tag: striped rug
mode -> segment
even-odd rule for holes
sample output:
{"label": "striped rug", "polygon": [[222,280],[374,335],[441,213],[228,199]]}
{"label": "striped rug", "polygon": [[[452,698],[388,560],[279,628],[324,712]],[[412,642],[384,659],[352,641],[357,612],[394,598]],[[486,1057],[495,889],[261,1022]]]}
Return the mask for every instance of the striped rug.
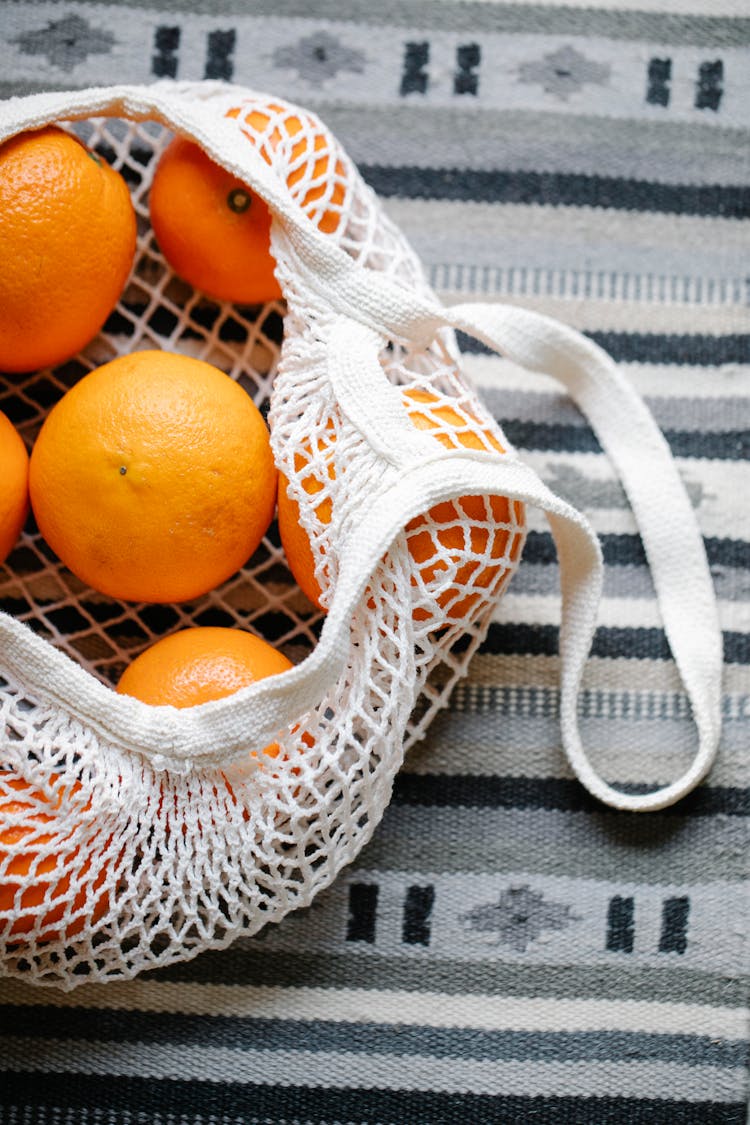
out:
{"label": "striped rug", "polygon": [[[747,1119],[748,817],[750,810],[750,13],[746,0],[548,0],[538,3],[485,0],[175,0],[5,2],[0,4],[0,95],[162,78],[231,80],[307,104],[334,130],[419,252],[443,300],[508,301],[558,317],[590,335],[613,355],[646,398],[672,447],[702,528],[716,586],[725,647],[724,730],[719,761],[705,785],[669,812],[639,816],[611,813],[588,798],[563,765],[558,724],[558,571],[545,519],[534,514],[523,563],[453,704],[411,753],[384,821],[356,863],[307,910],[251,940],[125,984],[82,987],[67,995],[0,981],[0,1125],[514,1125],[738,1125]],[[466,367],[518,449],[553,488],[586,512],[602,539],[606,568],[601,618],[581,698],[582,733],[602,774],[620,784],[653,784],[677,775],[693,749],[694,734],[684,694],[666,644],[640,539],[621,487],[588,426],[551,378],[527,374],[466,340]]]}

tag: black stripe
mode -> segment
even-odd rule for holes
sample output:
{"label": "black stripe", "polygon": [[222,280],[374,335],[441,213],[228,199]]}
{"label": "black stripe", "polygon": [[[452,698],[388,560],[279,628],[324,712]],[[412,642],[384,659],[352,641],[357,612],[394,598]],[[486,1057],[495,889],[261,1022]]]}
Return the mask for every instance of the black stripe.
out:
{"label": "black stripe", "polygon": [[[591,649],[591,657],[608,659],[619,658],[665,660],[672,660],[672,654],[663,629],[642,627],[600,627],[596,631]],[[492,622],[479,652],[492,655],[558,655],[559,626]],[[750,634],[726,631],[723,634],[723,655],[726,663],[750,664]],[[458,641],[456,648],[460,650],[467,641]]]}
{"label": "black stripe", "polygon": [[402,928],[402,940],[405,944],[418,945],[429,945],[431,930],[431,915],[435,899],[435,885],[412,885],[408,887],[404,906]]}
{"label": "black stripe", "polygon": [[671,58],[652,57],[649,61],[647,73],[648,83],[647,87],[646,100],[649,104],[664,106],[669,104],[671,93],[670,86],[672,74],[672,62]]}
{"label": "black stripe", "polygon": [[[301,1125],[329,1125],[332,1119],[354,1125],[402,1125],[406,1122],[428,1122],[432,1125],[511,1125],[530,1122],[574,1122],[578,1125],[636,1125],[745,1125],[745,1104],[707,1101],[689,1103],[661,1097],[655,1100],[635,1098],[489,1095],[365,1088],[361,1089],[233,1083],[178,1079],[81,1074],[32,1073],[5,1072],[1,1096],[5,1106],[40,1110],[65,1107],[65,1125],[82,1125],[101,1115],[108,1125],[131,1125],[138,1114],[148,1121],[176,1118],[174,1125],[198,1125],[209,1120],[215,1125],[260,1125],[288,1125],[291,1118]],[[22,1120],[10,1107],[7,1115],[0,1110],[0,1125]],[[56,1112],[48,1120],[62,1118]]]}
{"label": "black stripe", "polygon": [[[659,364],[669,365],[718,366],[731,363],[750,364],[750,334],[726,334],[722,335],[607,332],[592,331],[585,334],[607,352],[615,362]],[[487,345],[460,331],[457,338],[462,351],[475,354],[496,354]]]}
{"label": "black stripe", "polygon": [[134,1043],[271,1051],[298,1050],[302,1043],[307,1051],[403,1055],[425,1055],[457,1059],[610,1060],[655,1060],[732,1068],[744,1066],[747,1053],[745,1041],[717,1040],[698,1035],[610,1031],[580,1032],[527,1031],[346,1022],[331,1020],[276,1019],[167,1012],[45,1007],[43,1021],[38,1006],[0,1006],[0,1026],[12,1028],[14,1037],[69,1040],[71,1057],[77,1051],[73,1043]]}
{"label": "black stripe", "polygon": [[492,170],[463,168],[426,168],[414,166],[390,166],[360,163],[358,167],[365,180],[380,196],[417,199],[595,207],[632,211],[713,216],[743,219],[750,213],[750,188],[744,185],[710,185],[672,184],[615,177],[596,176],[574,173]]}
{"label": "black stripe", "polygon": [[225,81],[231,81],[234,70],[234,64],[233,57],[236,44],[236,30],[232,28],[224,30],[218,29],[209,32],[207,38],[207,56],[203,76],[207,79],[217,79]]}
{"label": "black stripe", "polygon": [[609,903],[608,908],[606,942],[606,950],[613,952],[633,953],[634,944],[634,899],[631,895],[625,897],[617,895],[612,897]]}
{"label": "black stripe", "polygon": [[154,47],[155,53],[152,57],[151,62],[152,74],[158,78],[174,78],[177,74],[179,63],[178,51],[180,46],[181,30],[180,26],[157,26],[154,33]]}
{"label": "black stripe", "polygon": [[[586,425],[541,422],[525,419],[501,419],[502,428],[510,442],[520,450],[579,453],[601,453],[602,448],[592,430]],[[662,432],[674,457],[712,459],[727,461],[750,460],[750,430],[724,431],[670,430],[665,428]]]}
{"label": "black stripe", "polygon": [[[645,566],[647,562],[641,538],[636,534],[603,533],[598,536],[605,564],[609,566]],[[750,541],[713,537],[708,537],[703,540],[710,566],[750,569]],[[557,557],[553,538],[550,533],[531,530],[527,534],[523,552],[523,562],[535,564],[555,564]]]}
{"label": "black stripe", "polygon": [[405,44],[402,75],[400,87],[401,96],[417,93],[422,94],[426,93],[429,81],[429,76],[426,69],[429,62],[429,41],[415,42],[410,41]]}
{"label": "black stripe", "polygon": [[375,940],[378,895],[379,889],[378,884],[370,884],[354,883],[349,885],[349,912],[347,922],[346,940],[350,942],[363,941],[372,944]]}
{"label": "black stripe", "polygon": [[659,943],[659,951],[683,954],[687,947],[687,932],[690,909],[690,898],[685,896],[667,898],[663,903],[662,916],[662,925]]}
{"label": "black stripe", "polygon": [[[632,818],[632,814],[606,808],[583,788],[577,781],[559,778],[540,778],[517,776],[442,775],[412,774],[403,771],[396,777],[393,793],[393,805],[417,807],[446,807],[539,809],[596,814],[600,816]],[[650,819],[666,816],[731,815],[750,816],[750,789],[710,786],[701,786],[676,804],[657,813],[650,814]],[[623,791],[640,793],[640,788],[622,785]]]}
{"label": "black stripe", "polygon": [[707,109],[715,112],[719,109],[724,91],[723,83],[724,75],[724,68],[722,59],[715,59],[700,63],[698,81],[695,95],[694,104],[697,109]]}

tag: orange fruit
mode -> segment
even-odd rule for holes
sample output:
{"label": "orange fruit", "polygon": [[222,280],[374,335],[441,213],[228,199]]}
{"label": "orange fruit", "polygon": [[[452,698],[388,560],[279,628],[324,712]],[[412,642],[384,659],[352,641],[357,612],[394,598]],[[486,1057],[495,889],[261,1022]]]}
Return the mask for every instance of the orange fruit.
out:
{"label": "orange fruit", "polygon": [[151,223],[159,247],[173,270],[190,284],[217,299],[248,304],[262,303],[282,297],[281,290],[274,273],[275,263],[270,250],[271,215],[265,202],[244,184],[210,159],[197,144],[177,136],[162,154],[155,172],[149,199]]}
{"label": "orange fruit", "polygon": [[284,655],[262,639],[244,630],[225,627],[202,626],[187,628],[159,639],[131,662],[123,673],[117,687],[118,692],[135,697],[150,705],[169,705],[179,708],[189,707],[227,696],[268,676],[289,670],[293,665]]}
{"label": "orange fruit", "polygon": [[[457,568],[449,586],[437,595],[436,600],[447,622],[456,622],[466,617],[478,600],[508,572],[506,556],[515,562],[521,549],[522,535],[517,533],[511,543],[512,524],[524,525],[523,503],[500,496],[464,496],[456,500],[440,503],[408,523],[406,529],[409,553],[417,566],[421,583],[435,587],[449,569]],[[466,411],[459,413],[447,399],[432,392],[408,388],[403,395],[411,420],[417,428],[430,431],[447,448],[504,451],[494,434]],[[288,479],[279,474],[278,523],[281,540],[291,572],[302,591],[320,609],[321,592],[314,570],[314,557],[308,537],[300,522],[299,504],[288,494]],[[332,512],[331,499],[325,494],[315,508],[316,517],[323,525],[330,522]],[[302,477],[302,486],[311,497],[323,492],[325,485],[311,473]],[[309,461],[309,454],[299,453],[295,457],[295,468],[301,475]],[[429,615],[426,609],[417,606],[414,612],[414,620],[426,620]],[[333,464],[329,459],[327,473],[329,480],[334,478]],[[467,536],[466,519],[472,522]],[[477,557],[465,559],[467,552]]]}
{"label": "orange fruit", "polygon": [[[171,705],[178,708],[190,707],[227,696],[268,676],[289,670],[293,665],[283,654],[255,635],[242,630],[224,627],[191,627],[161,638],[133,660],[123,673],[117,686],[117,691],[152,705]],[[280,749],[275,742],[264,749],[266,755],[276,757]]]}
{"label": "orange fruit", "polygon": [[[28,935],[39,921],[41,928],[39,940],[49,941],[73,937],[87,925],[97,922],[109,909],[109,895],[105,892],[98,894],[106,877],[106,867],[102,867],[92,884],[80,886],[70,907],[71,912],[83,911],[91,894],[98,895],[92,909],[71,921],[61,931],[60,924],[66,914],[66,899],[70,892],[73,870],[84,882],[91,866],[90,860],[77,861],[78,849],[70,850],[69,835],[61,835],[56,816],[65,797],[65,787],[52,776],[51,784],[55,790],[52,799],[42,790],[24,779],[3,773],[0,788],[0,931],[11,937]],[[6,922],[1,913],[12,913],[10,929],[5,931]],[[74,783],[69,790],[72,797],[80,790],[80,784]],[[12,791],[13,797],[3,792],[3,787]],[[47,805],[48,811],[37,806]]]}
{"label": "orange fruit", "polygon": [[254,98],[243,104],[231,108],[225,116],[238,121],[244,135],[250,140],[267,163],[280,169],[293,197],[313,222],[326,234],[338,231],[347,192],[347,170],[337,151],[332,135],[308,115],[300,115],[273,101],[259,103],[259,99]]}
{"label": "orange fruit", "polygon": [[74,137],[55,126],[17,135],[0,145],[0,370],[22,372],[64,361],[80,350],[96,335],[117,302],[132,267],[136,242],[136,220],[129,192],[122,177]]}
{"label": "orange fruit", "polygon": [[75,384],[49,412],[33,448],[30,466],[30,501],[42,536],[67,567],[85,583],[113,598],[148,602],[177,602],[200,596],[230,577],[255,552],[274,514],[277,477],[266,424],[248,394],[225,373],[203,361],[167,352],[145,351],[123,356],[94,370]]}
{"label": "orange fruit", "polygon": [[17,541],[25,522],[29,507],[28,492],[29,460],[25,446],[20,436],[6,416],[0,412],[0,480],[2,484],[0,491],[0,564],[4,561]]}

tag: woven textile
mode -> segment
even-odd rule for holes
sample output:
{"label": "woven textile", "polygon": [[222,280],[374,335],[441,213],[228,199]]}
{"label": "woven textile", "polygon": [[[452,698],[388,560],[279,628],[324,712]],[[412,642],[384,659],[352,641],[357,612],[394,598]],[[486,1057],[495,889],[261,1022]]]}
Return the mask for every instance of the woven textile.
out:
{"label": "woven textile", "polygon": [[[739,1122],[745,1119],[748,751],[748,432],[750,365],[746,282],[750,103],[743,80],[750,28],[738,5],[651,2],[635,13],[613,0],[599,7],[438,3],[307,5],[165,7],[29,4],[0,7],[4,54],[2,94],[168,77],[229,79],[309,105],[330,126],[415,247],[443,301],[504,300],[551,314],[587,332],[613,355],[647,398],[678,460],[706,540],[724,630],[724,730],[720,758],[706,785],[668,813],[638,817],[608,812],[586,796],[563,767],[558,722],[558,570],[544,519],[531,523],[521,567],[451,705],[407,759],[385,818],[358,860],[304,912],[227,950],[123,984],[80,987],[69,999],[14,982],[0,984],[4,1041],[0,1122],[36,1121],[573,1122]],[[695,739],[682,688],[667,651],[640,540],[611,466],[556,383],[523,372],[465,339],[465,365],[516,448],[553,488],[587,513],[602,540],[606,567],[601,619],[581,698],[581,728],[604,776],[635,785],[662,783],[683,769]]]}

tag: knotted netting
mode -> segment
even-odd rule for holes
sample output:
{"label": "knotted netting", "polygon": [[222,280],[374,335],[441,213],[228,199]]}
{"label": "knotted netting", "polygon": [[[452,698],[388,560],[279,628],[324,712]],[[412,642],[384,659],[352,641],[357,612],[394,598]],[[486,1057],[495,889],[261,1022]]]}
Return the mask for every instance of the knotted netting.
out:
{"label": "knotted netting", "polygon": [[[118,603],[84,586],[55,558],[31,525],[0,573],[0,597],[13,620],[4,620],[0,702],[4,732],[0,786],[0,924],[3,971],[69,987],[80,980],[120,978],[250,933],[310,900],[355,855],[381,817],[405,746],[421,735],[466,667],[500,592],[519,560],[524,531],[523,503],[486,496],[429,506],[409,520],[372,571],[354,606],[340,673],[316,701],[275,734],[282,753],[265,761],[252,724],[241,747],[220,754],[223,764],[165,764],[164,739],[155,734],[145,753],[100,728],[122,702],[138,726],[144,706],[110,692],[127,662],[165,632],[206,623],[256,630],[299,662],[317,646],[323,613],[299,593],[272,528],[249,563],[228,582],[194,602],[165,606]],[[328,377],[329,338],[336,315],[316,279],[301,277],[277,214],[273,245],[285,301],[254,310],[210,301],[172,274],[157,247],[148,219],[148,191],[154,167],[178,124],[140,113],[81,117],[76,106],[37,107],[27,98],[15,127],[26,128],[51,114],[124,173],[140,223],[137,257],[129,284],[103,331],[81,355],[57,368],[3,381],[0,404],[31,445],[49,407],[85,372],[127,351],[156,347],[190,354],[223,368],[268,412],[274,453],[309,538],[324,611],[336,587],[339,539],[360,534],[362,503],[382,486],[382,459],[341,409]],[[423,295],[429,293],[419,261],[329,132],[308,112],[259,95],[213,90],[211,113],[234,129],[237,152],[257,166],[262,160],[300,226],[308,223],[360,265]],[[466,443],[495,454],[506,442],[463,381],[451,332],[443,331],[428,345],[392,338],[382,348],[383,377],[402,392],[437,452]],[[79,688],[85,679],[94,712],[82,715]],[[36,653],[45,669],[38,681],[30,667]],[[226,704],[211,707],[219,724]]]}
{"label": "knotted netting", "polygon": [[[82,981],[120,979],[222,946],[308,904],[360,850],[383,815],[406,747],[423,735],[466,668],[522,555],[527,504],[546,510],[559,550],[563,599],[561,720],[565,747],[578,774],[596,795],[626,808],[650,808],[671,801],[707,771],[717,738],[715,636],[704,649],[710,689],[698,702],[705,745],[687,778],[651,796],[618,795],[589,769],[577,736],[575,699],[595,622],[601,578],[600,548],[584,517],[551,493],[518,457],[463,375],[453,329],[471,332],[533,370],[553,371],[593,411],[603,443],[618,446],[600,402],[604,383],[617,433],[629,412],[654,436],[632,391],[619,381],[606,357],[577,334],[519,309],[440,308],[415,255],[336,141],[315,115],[277,99],[220,83],[158,84],[16,98],[0,106],[0,139],[56,120],[71,128],[122,172],[130,186],[140,228],[133,276],[103,331],[78,357],[52,370],[0,379],[0,404],[31,445],[49,407],[85,372],[128,351],[158,347],[210,361],[236,379],[268,414],[272,447],[309,550],[313,589],[308,599],[291,576],[273,526],[243,570],[202,598],[173,606],[115,602],[82,585],[51,553],[31,524],[0,575],[0,724],[0,963],[5,973],[69,989]],[[267,202],[273,216],[272,247],[284,301],[250,309],[211,301],[173,275],[160,253],[148,220],[148,193],[156,161],[174,132],[189,137]],[[296,666],[233,695],[186,710],[149,706],[112,690],[127,662],[163,634],[206,623],[253,630],[282,649]],[[682,567],[710,622],[711,601],[700,559]],[[652,441],[656,466],[677,482],[668,454]],[[692,653],[682,671],[694,696],[703,670],[691,670]],[[678,482],[673,502],[691,529]],[[663,609],[671,622],[679,616],[667,595]]]}

